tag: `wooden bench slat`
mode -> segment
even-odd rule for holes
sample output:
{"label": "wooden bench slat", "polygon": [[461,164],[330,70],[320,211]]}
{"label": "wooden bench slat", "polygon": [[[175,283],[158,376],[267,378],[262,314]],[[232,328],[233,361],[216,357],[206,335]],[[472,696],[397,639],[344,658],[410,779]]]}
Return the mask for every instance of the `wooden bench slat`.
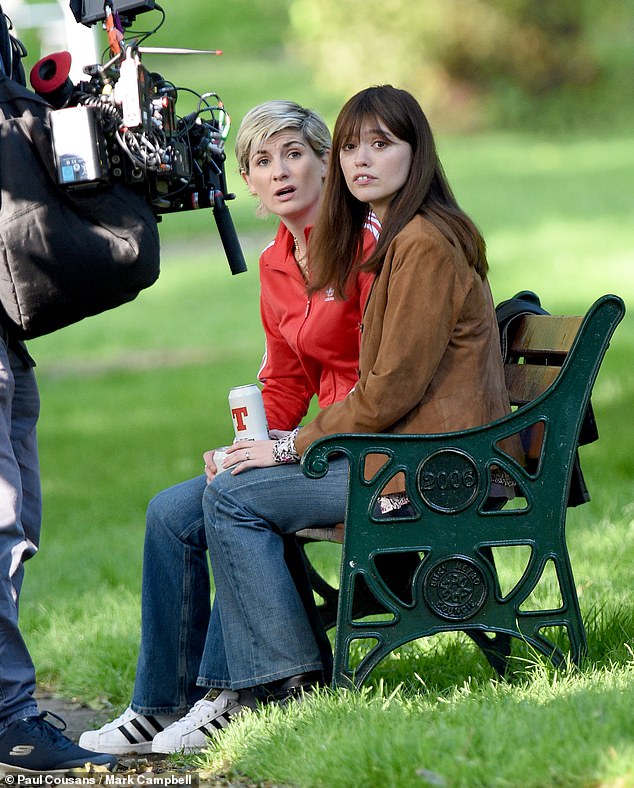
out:
{"label": "wooden bench slat", "polygon": [[511,353],[516,356],[539,356],[558,355],[565,356],[569,350],[583,320],[583,316],[526,315],[522,318],[510,346]]}
{"label": "wooden bench slat", "polygon": [[506,364],[505,369],[505,379],[511,405],[523,405],[531,401],[544,392],[555,380],[561,368],[557,366],[553,366],[526,364]]}

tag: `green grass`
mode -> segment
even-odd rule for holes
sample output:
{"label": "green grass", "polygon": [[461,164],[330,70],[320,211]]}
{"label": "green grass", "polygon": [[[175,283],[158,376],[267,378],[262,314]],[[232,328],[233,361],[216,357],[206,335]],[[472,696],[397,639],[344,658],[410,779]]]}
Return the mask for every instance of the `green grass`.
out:
{"label": "green grass", "polygon": [[[230,277],[211,217],[207,210],[163,218],[163,271],[158,283],[133,303],[29,343],[36,358],[42,398],[40,441],[44,495],[44,524],[41,553],[28,565],[21,603],[22,628],[38,669],[39,682],[65,697],[119,712],[130,700],[138,646],[144,513],[149,498],[162,488],[201,472],[203,450],[225,442],[231,434],[226,398],[229,386],[254,381],[263,346],[257,308],[257,253],[274,228],[253,219],[253,203],[237,173],[231,148],[241,116],[254,104],[273,98],[290,98],[320,110],[331,125],[341,101],[315,83],[309,68],[287,52],[289,0],[239,0],[213,8],[201,0],[185,0],[169,9],[166,28],[149,44],[223,48],[222,58],[144,57],[145,64],[180,85],[220,93],[233,119],[227,162],[228,187],[239,196],[230,205],[251,268],[247,274]],[[321,693],[301,706],[249,715],[226,731],[219,748],[196,762],[202,774],[222,772],[282,786],[470,786],[584,786],[634,786],[632,731],[634,612],[631,577],[634,558],[634,463],[631,450],[631,414],[634,404],[631,349],[634,345],[634,322],[630,314],[616,332],[592,396],[602,440],[582,450],[582,464],[593,501],[568,513],[568,533],[572,561],[589,638],[590,657],[581,670],[555,671],[529,654],[515,664],[510,683],[498,683],[487,664],[464,635],[443,635],[405,646],[381,664],[362,693]],[[601,293],[615,292],[634,304],[632,229],[634,222],[634,147],[629,136],[617,131],[610,137],[551,138],[527,133],[439,138],[440,155],[459,199],[482,228],[487,239],[494,296],[498,302],[521,289],[535,289],[550,312],[582,312]],[[631,113],[624,91],[620,100],[607,93],[593,106],[594,116],[610,115],[623,130]],[[340,549],[329,545],[315,546],[316,563],[334,583]],[[626,57],[611,37],[603,43],[614,57]],[[181,94],[179,112],[189,111],[187,94]]]}
{"label": "green grass", "polygon": [[[632,785],[634,749],[629,733],[633,684],[632,662],[620,671],[596,671],[580,676],[550,674],[541,668],[521,687],[494,682],[474,689],[468,682],[440,696],[406,689],[390,693],[383,687],[356,695],[344,692],[322,694],[285,713],[276,708],[243,718],[223,736],[221,749],[202,762],[204,767],[220,769],[237,758],[249,774],[265,774],[275,785],[318,786],[325,788],[405,788],[428,785],[439,786],[543,788],[547,786]],[[299,778],[297,762],[303,764]]]}
{"label": "green grass", "polygon": [[[128,703],[134,678],[140,615],[139,595],[145,506],[154,492],[202,471],[202,451],[225,442],[231,433],[226,396],[230,386],[254,381],[263,345],[258,313],[257,255],[273,228],[253,221],[251,201],[241,192],[235,216],[249,263],[249,273],[231,277],[209,218],[200,215],[184,240],[173,216],[164,223],[163,271],[158,283],[132,303],[29,343],[37,362],[42,401],[40,440],[45,509],[41,553],[28,566],[21,607],[24,632],[38,669],[39,681],[64,696],[119,709]],[[582,464],[593,501],[568,513],[568,532],[571,556],[590,644],[590,658],[581,670],[554,671],[530,655],[516,663],[510,683],[500,683],[464,635],[439,636],[406,646],[379,665],[362,694],[325,692],[298,708],[250,715],[230,730],[199,767],[294,786],[556,786],[634,785],[631,715],[634,630],[631,568],[634,562],[634,466],[630,439],[634,389],[631,359],[634,323],[628,312],[609,349],[592,397],[602,440],[582,449]],[[550,312],[584,311],[596,297],[612,290],[633,304],[632,248],[634,152],[628,139],[549,141],[528,136],[487,136],[440,139],[441,154],[456,193],[486,233],[496,302],[528,287],[537,291]],[[338,547],[318,546],[316,562],[331,579],[337,578]]]}

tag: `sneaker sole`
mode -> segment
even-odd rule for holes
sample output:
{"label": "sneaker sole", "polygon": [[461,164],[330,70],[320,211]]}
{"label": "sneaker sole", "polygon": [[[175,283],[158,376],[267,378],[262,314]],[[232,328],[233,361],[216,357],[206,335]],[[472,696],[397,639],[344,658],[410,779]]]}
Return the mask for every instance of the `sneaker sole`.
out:
{"label": "sneaker sole", "polygon": [[145,755],[152,753],[152,741],[134,743],[109,744],[91,740],[80,737],[79,746],[96,752],[114,755]]}
{"label": "sneaker sole", "polygon": [[154,748],[152,750],[153,754],[169,755],[180,754],[189,755],[198,754],[204,751],[212,740],[210,738],[206,744],[198,746],[188,746],[182,745],[178,748],[168,749],[166,746],[158,749]]}
{"label": "sneaker sole", "polygon": [[205,741],[199,744],[172,743],[170,744],[152,743],[152,753],[165,755],[168,754],[195,754],[201,752],[208,747],[218,730],[212,734],[204,733]]}
{"label": "sneaker sole", "polygon": [[104,766],[110,770],[116,766],[116,761],[108,765],[102,764],[97,766],[93,761],[87,760],[79,764],[72,766],[67,766],[55,769],[41,769],[35,770],[0,762],[0,778],[4,778],[9,775],[26,775],[41,776],[42,774],[59,775],[66,775],[72,771],[90,766],[95,766],[103,770]]}

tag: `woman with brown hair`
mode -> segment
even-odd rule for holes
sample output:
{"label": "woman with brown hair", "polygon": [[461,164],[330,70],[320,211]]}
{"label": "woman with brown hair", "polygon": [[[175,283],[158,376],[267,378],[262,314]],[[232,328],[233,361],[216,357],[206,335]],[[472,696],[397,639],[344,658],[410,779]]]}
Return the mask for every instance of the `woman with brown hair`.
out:
{"label": "woman with brown hair", "polygon": [[[374,211],[383,225],[377,248],[364,265],[375,277],[363,319],[358,381],[347,397],[324,408],[311,422],[276,441],[236,442],[228,451],[224,466],[230,472],[210,475],[201,500],[206,539],[216,590],[213,617],[205,637],[205,683],[215,693],[197,702],[189,715],[156,736],[151,749],[161,752],[200,748],[206,739],[231,722],[241,708],[298,697],[322,681],[323,665],[318,642],[284,557],[284,536],[310,526],[340,523],[345,517],[348,468],[346,458],[330,458],[328,474],[318,479],[305,478],[297,462],[305,448],[318,437],[339,432],[434,433],[475,427],[506,414],[509,410],[493,302],[486,276],[487,266],[482,237],[469,217],[460,209],[443,174],[429,125],[419,104],[408,92],[385,86],[368,88],[347,101],[337,120],[323,199],[308,251],[311,290],[328,298],[342,297],[352,268],[363,263],[363,228],[369,211]],[[380,501],[387,511],[407,503],[397,482]],[[209,704],[208,724],[196,727],[202,705]],[[129,728],[141,715],[139,706],[123,721]],[[176,519],[178,499],[171,494],[170,507]],[[164,586],[171,589],[169,572],[163,571]],[[121,724],[120,720],[109,724],[109,735]],[[198,529],[198,519],[192,519],[189,529]]]}
{"label": "woman with brown hair", "polygon": [[[328,474],[318,479],[307,479],[296,463],[311,441],[333,433],[437,433],[475,427],[505,415],[509,410],[493,301],[486,277],[487,267],[483,237],[453,196],[438,158],[431,129],[418,102],[407,92],[386,86],[365,89],[349,100],[337,119],[324,197],[310,243],[311,287],[318,292],[331,291],[341,297],[349,272],[362,261],[362,233],[368,210],[374,210],[382,225],[378,246],[363,267],[376,275],[364,315],[358,381],[346,398],[323,409],[311,422],[277,441],[236,442],[223,465],[232,471],[218,476],[206,487],[203,506],[220,623],[217,645],[224,657],[211,684],[226,692],[247,693],[260,701],[285,700],[311,688],[320,680],[319,651],[283,560],[283,536],[306,527],[339,523],[345,516],[348,467],[345,458],[330,458]],[[386,511],[408,504],[397,477],[379,504]]]}

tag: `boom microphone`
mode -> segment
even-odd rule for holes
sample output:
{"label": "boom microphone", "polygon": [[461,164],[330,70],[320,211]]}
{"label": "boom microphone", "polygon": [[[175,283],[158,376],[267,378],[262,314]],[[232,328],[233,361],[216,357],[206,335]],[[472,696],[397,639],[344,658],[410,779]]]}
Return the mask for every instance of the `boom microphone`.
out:
{"label": "boom microphone", "polygon": [[232,275],[235,275],[246,271],[247,267],[236,231],[228,208],[225,203],[224,196],[221,191],[216,190],[214,194],[213,207],[213,213],[218,231]]}

